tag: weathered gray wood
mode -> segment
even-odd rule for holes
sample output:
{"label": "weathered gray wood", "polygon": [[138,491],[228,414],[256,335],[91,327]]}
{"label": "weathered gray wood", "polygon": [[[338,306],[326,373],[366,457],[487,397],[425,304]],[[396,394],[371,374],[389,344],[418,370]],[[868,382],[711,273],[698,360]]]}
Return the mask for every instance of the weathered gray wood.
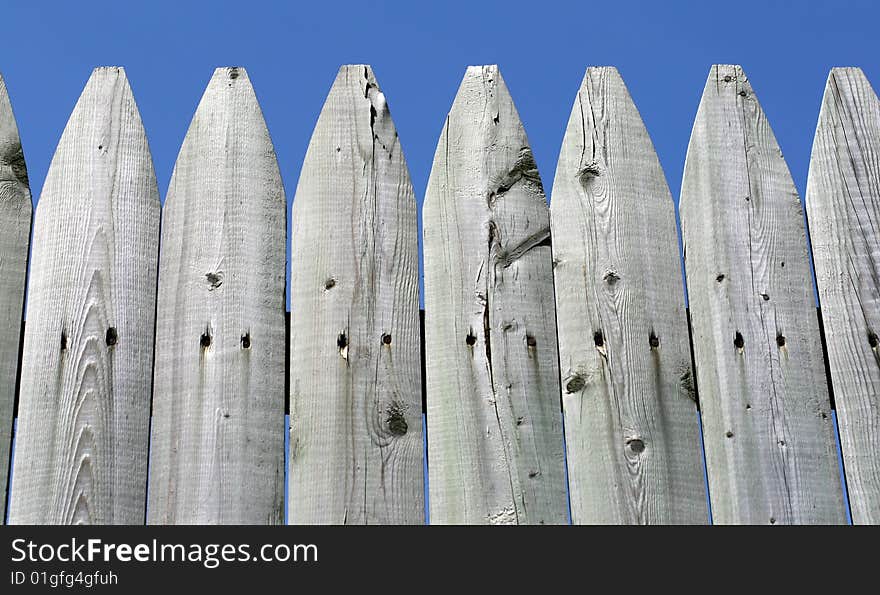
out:
{"label": "weathered gray wood", "polygon": [[551,216],[560,361],[572,519],[576,523],[642,524],[707,523],[708,516],[687,322],[673,202],[651,140],[621,77],[615,68],[588,68],[573,108],[563,142],[552,193]]}
{"label": "weathered gray wood", "polygon": [[409,174],[387,103],[369,65],[347,65],[341,67],[318,120],[304,162],[292,209],[290,373],[291,407],[288,520],[291,524],[424,524],[424,496],[418,280],[418,246],[416,206]]}
{"label": "weathered gray wood", "polygon": [[177,159],[164,206],[160,266],[148,516],[149,524],[277,524],[283,522],[283,504],[286,200],[272,143],[248,75],[243,68],[218,68],[210,81],[193,118]]}
{"label": "weathered gray wood", "polygon": [[880,356],[877,335],[880,330],[880,197],[880,103],[860,68],[834,68],[828,77],[814,142],[807,186],[806,203],[816,275],[838,420],[853,523],[877,525],[880,521],[880,417]]}
{"label": "weathered gray wood", "polygon": [[716,523],[835,523],[845,521],[845,506],[838,472],[834,432],[810,276],[801,202],[770,126],[741,67],[722,64],[711,69],[696,118],[686,159],[680,206],[695,357],[713,518]]}
{"label": "weathered gray wood", "polygon": [[566,523],[568,518],[565,487],[549,214],[538,170],[511,97],[496,65],[467,69],[441,135],[428,185],[423,212],[425,277],[427,407],[431,523],[508,524]]}
{"label": "weathered gray wood", "polygon": [[32,203],[26,167],[17,126],[2,75],[0,75],[0,230],[0,331],[5,340],[0,346],[0,505],[6,502],[8,469],[12,434],[15,388],[19,365],[20,334],[26,277],[32,213]]}
{"label": "weathered gray wood", "polygon": [[18,428],[11,496],[10,522],[18,524],[142,524],[144,519],[160,206],[157,186],[145,133],[124,70],[112,67],[95,69],[75,107],[51,163],[36,212],[22,370]]}

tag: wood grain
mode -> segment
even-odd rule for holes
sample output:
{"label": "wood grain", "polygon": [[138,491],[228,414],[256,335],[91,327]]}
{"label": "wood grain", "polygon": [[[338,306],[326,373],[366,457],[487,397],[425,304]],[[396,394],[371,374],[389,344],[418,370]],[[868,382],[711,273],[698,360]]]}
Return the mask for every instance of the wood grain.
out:
{"label": "wood grain", "polygon": [[443,129],[434,160],[423,209],[425,280],[425,313],[430,512],[431,524],[552,524],[568,522],[564,468],[549,213],[540,177],[525,133],[510,94],[496,66],[468,67]]}
{"label": "wood grain", "polygon": [[142,524],[144,520],[160,207],[158,191],[147,139],[125,73],[120,67],[95,69],[72,113],[52,161],[36,211],[22,371],[18,429],[11,498],[10,522],[17,524]]}
{"label": "wood grain", "polygon": [[860,68],[834,68],[828,76],[814,142],[807,186],[806,203],[816,276],[837,413],[853,523],[859,524],[880,524],[880,461],[876,456],[880,443],[880,356],[877,335],[880,330],[880,153],[880,102]]}
{"label": "wood grain", "polygon": [[835,439],[809,269],[802,205],[772,130],[741,67],[720,64],[711,68],[697,115],[686,159],[680,206],[695,356],[713,519],[716,523],[793,524],[845,522],[845,507],[837,465]]}
{"label": "wood grain", "polygon": [[388,105],[369,65],[349,65],[341,67],[321,112],[305,158],[292,208],[290,383],[291,388],[290,491],[288,518],[290,523],[375,524],[424,524],[424,495],[418,279],[418,244],[416,206],[410,177]]}
{"label": "wood grain", "polygon": [[564,138],[552,192],[551,215],[562,392],[572,518],[575,523],[639,524],[708,523],[708,517],[681,266],[672,198],[648,133],[616,68],[588,68],[576,99]]}
{"label": "wood grain", "polygon": [[272,143],[247,72],[241,68],[218,68],[209,82],[181,147],[164,206],[160,267],[148,520],[150,524],[275,524],[283,522],[284,426],[286,200]]}
{"label": "wood grain", "polygon": [[26,167],[18,131],[4,79],[0,75],[0,228],[3,232],[0,236],[0,332],[5,339],[0,346],[0,502],[6,503],[8,468],[12,436],[15,389],[19,366],[20,340],[32,215],[32,202]]}

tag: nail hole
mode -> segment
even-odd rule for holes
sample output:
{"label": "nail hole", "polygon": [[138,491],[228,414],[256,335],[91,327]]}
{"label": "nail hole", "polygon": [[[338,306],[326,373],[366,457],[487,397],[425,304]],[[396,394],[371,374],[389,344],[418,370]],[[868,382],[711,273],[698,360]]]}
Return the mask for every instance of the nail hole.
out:
{"label": "nail hole", "polygon": [[652,331],[649,336],[649,344],[652,349],[657,349],[655,348],[659,347],[660,341],[653,331]]}
{"label": "nail hole", "polygon": [[116,345],[118,337],[117,336],[117,330],[113,327],[109,327],[106,332],[105,338],[105,342],[107,346],[112,346]]}
{"label": "nail hole", "polygon": [[868,341],[871,348],[876,348],[878,345],[878,338],[876,334],[872,331],[868,331]]}
{"label": "nail hole", "polygon": [[737,349],[743,349],[744,345],[744,341],[743,337],[739,331],[735,332],[734,344]]}
{"label": "nail hole", "polygon": [[596,347],[603,347],[604,345],[604,338],[603,334],[601,330],[594,332],[594,342]]}
{"label": "nail hole", "polygon": [[98,149],[99,151],[103,150],[103,145],[98,145]]}
{"label": "nail hole", "polygon": [[728,438],[732,438],[734,435],[735,434],[731,431],[727,431],[725,434],[726,437]]}
{"label": "nail hole", "polygon": [[785,267],[785,263],[783,260],[780,264],[780,265],[783,269]]}
{"label": "nail hole", "polygon": [[325,290],[329,290],[333,288],[336,284],[336,280],[333,278],[328,278],[324,283],[324,288]]}
{"label": "nail hole", "polygon": [[779,347],[784,347],[786,344],[786,338],[781,334],[777,334],[776,338],[776,342],[778,346]]}
{"label": "nail hole", "polygon": [[642,453],[645,449],[645,445],[642,439],[633,439],[629,441],[628,440],[627,444],[632,451],[637,454]]}
{"label": "nail hole", "polygon": [[778,442],[780,446],[785,446],[786,444],[784,440],[779,440],[779,442]]}
{"label": "nail hole", "polygon": [[385,345],[390,345],[392,341],[392,335],[386,333],[382,335],[382,343]]}
{"label": "nail hole", "polygon": [[518,417],[516,420],[516,425],[519,426],[523,425],[524,421],[525,423],[525,418],[523,417]]}
{"label": "nail hole", "polygon": [[63,351],[67,349],[67,336],[65,331],[62,331],[61,335],[60,346],[61,350]]}
{"label": "nail hole", "polygon": [[764,293],[763,293],[761,294],[760,294],[764,301],[769,301],[770,297],[768,294]]}
{"label": "nail hole", "polygon": [[541,474],[540,473],[539,471],[530,471],[528,475],[529,475],[529,478],[534,478]]}
{"label": "nail hole", "polygon": [[340,350],[346,348],[348,344],[348,340],[345,332],[343,332],[338,335],[337,342],[337,346]]}
{"label": "nail hole", "polygon": [[536,339],[532,336],[527,334],[526,338],[526,342],[528,346],[528,347],[532,348],[536,347]]}
{"label": "nail hole", "polygon": [[251,346],[251,339],[249,333],[247,333],[241,336],[241,345],[243,349],[249,349]]}
{"label": "nail hole", "polygon": [[716,278],[716,280],[719,284],[720,283],[725,279],[725,275],[723,274],[718,274]]}
{"label": "nail hole", "polygon": [[746,407],[745,405],[746,410],[751,410],[751,408],[752,408],[750,404],[746,404]]}
{"label": "nail hole", "polygon": [[731,82],[732,78],[730,75],[728,75],[723,78],[724,82]]}
{"label": "nail hole", "polygon": [[472,346],[475,345],[476,341],[476,336],[472,333],[474,332],[470,332],[466,337],[465,341],[468,346]]}
{"label": "nail hole", "polygon": [[743,90],[739,92],[739,94],[741,97],[745,97],[747,96],[747,92]]}
{"label": "nail hole", "polygon": [[229,78],[234,80],[238,78],[239,77],[239,73],[237,69],[238,68],[232,68],[229,73]]}
{"label": "nail hole", "polygon": [[200,344],[202,348],[207,348],[211,346],[212,339],[209,333],[207,331],[201,335]]}
{"label": "nail hole", "polygon": [[776,519],[773,517],[772,516],[769,520],[770,524],[774,524],[776,523]]}

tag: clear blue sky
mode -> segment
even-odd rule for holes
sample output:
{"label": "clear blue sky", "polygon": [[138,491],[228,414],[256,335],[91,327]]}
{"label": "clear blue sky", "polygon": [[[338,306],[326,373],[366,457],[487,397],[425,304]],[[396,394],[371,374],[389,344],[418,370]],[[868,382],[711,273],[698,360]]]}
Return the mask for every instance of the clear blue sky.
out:
{"label": "clear blue sky", "polygon": [[880,83],[880,2],[848,1],[628,2],[413,1],[233,2],[150,1],[146,3],[84,0],[73,2],[4,2],[1,66],[16,113],[35,199],[39,194],[53,152],[71,110],[93,66],[122,64],[127,70],[149,137],[162,196],[166,191],[177,153],[198,101],[215,66],[246,66],[257,92],[274,141],[288,197],[292,199],[306,147],[320,108],[340,64],[370,62],[387,97],[421,202],[437,140],[465,67],[470,64],[498,63],[517,104],[548,191],[568,115],[586,65],[614,65],[620,69],[651,133],[673,194],[677,197],[689,133],[708,69],[715,62],[742,63],[770,119],[800,191],[804,191],[810,149],[824,83],[830,66],[860,65],[876,88]]}

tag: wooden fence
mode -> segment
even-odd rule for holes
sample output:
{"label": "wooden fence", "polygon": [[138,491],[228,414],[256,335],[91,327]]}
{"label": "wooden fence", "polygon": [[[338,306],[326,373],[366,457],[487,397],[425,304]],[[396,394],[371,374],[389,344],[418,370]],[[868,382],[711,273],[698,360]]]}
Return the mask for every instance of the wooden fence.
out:
{"label": "wooden fence", "polygon": [[[803,205],[755,92],[740,66],[718,65],[710,69],[689,144],[679,204],[684,257],[680,257],[673,201],[654,148],[623,81],[614,68],[588,68],[573,105],[555,175],[550,206],[522,124],[497,66],[468,68],[440,136],[423,206],[424,330],[419,329],[417,201],[388,104],[369,66],[342,66],[315,127],[292,204],[289,333],[285,327],[286,199],[272,143],[248,75],[243,68],[218,68],[208,85],[183,143],[162,208],[144,127],[122,68],[98,68],[91,76],[62,135],[37,206],[28,276],[31,197],[19,137],[4,83],[0,83],[0,288],[0,478],[11,477],[8,522],[28,524],[278,524],[284,521],[287,476],[289,523],[418,524],[425,522],[424,484],[428,484],[432,524],[561,524],[609,524],[726,523],[783,524],[832,523],[880,524],[880,275],[880,103],[860,69],[834,68],[828,78],[814,142],[805,202],[820,309],[816,316]],[[423,392],[426,404],[428,477],[423,476]],[[12,471],[7,473],[15,409],[18,420]],[[289,397],[290,447],[285,465],[285,403]],[[839,472],[835,409],[848,497]],[[20,322],[28,275],[27,324]]]}

